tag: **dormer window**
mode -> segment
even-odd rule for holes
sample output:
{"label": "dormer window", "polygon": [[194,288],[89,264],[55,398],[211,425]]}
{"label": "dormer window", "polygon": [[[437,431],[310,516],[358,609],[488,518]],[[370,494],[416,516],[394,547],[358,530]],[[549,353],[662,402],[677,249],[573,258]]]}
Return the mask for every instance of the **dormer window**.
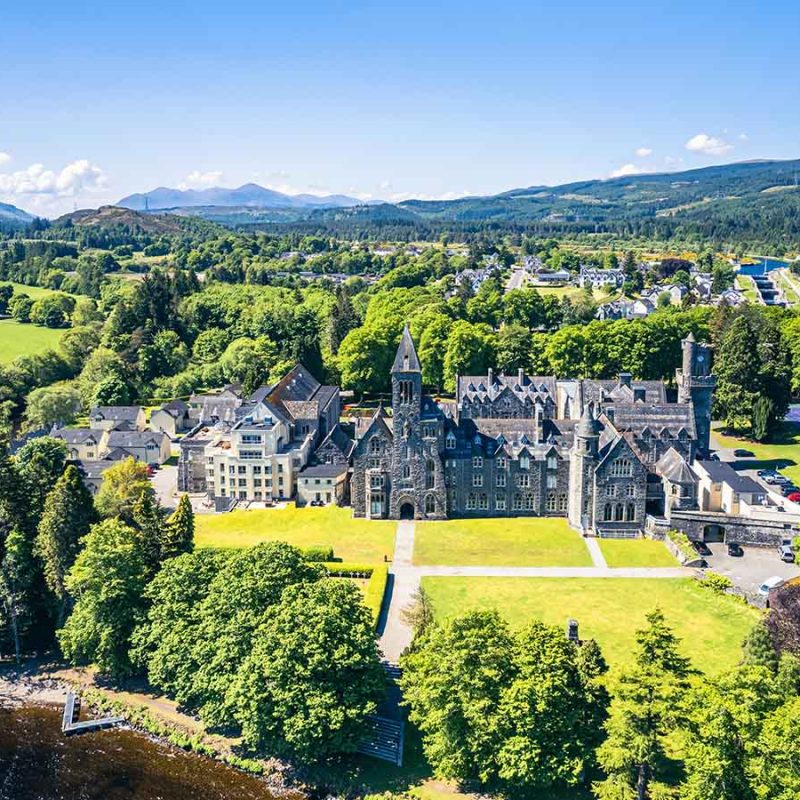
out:
{"label": "dormer window", "polygon": [[448,450],[452,450],[456,449],[456,438],[452,431],[447,434],[445,441],[445,448]]}
{"label": "dormer window", "polygon": [[519,460],[520,469],[525,470],[529,470],[530,466],[530,457],[526,454],[521,454]]}

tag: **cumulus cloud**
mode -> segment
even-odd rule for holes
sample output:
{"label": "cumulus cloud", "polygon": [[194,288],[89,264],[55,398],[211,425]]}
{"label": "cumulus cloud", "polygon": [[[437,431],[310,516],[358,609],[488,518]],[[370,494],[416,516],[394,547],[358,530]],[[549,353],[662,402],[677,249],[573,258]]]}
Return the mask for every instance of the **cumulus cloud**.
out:
{"label": "cumulus cloud", "polygon": [[690,138],[686,143],[685,148],[690,151],[710,155],[722,155],[733,149],[733,145],[718,137],[711,136],[705,133],[700,133]]}
{"label": "cumulus cloud", "polygon": [[651,148],[643,147],[639,147],[635,152],[636,157],[644,158],[652,155],[653,151]]}
{"label": "cumulus cloud", "polygon": [[93,192],[105,189],[107,182],[104,172],[97,166],[85,159],[81,159],[68,164],[59,170],[46,169],[42,164],[32,164],[28,168],[9,173],[0,173],[0,194],[15,196],[30,196],[73,197],[85,191]]}
{"label": "cumulus cloud", "polygon": [[610,177],[613,178],[628,176],[642,173],[644,170],[632,163],[627,163],[610,173]]}
{"label": "cumulus cloud", "polygon": [[9,153],[0,151],[0,166],[6,164],[12,160]]}
{"label": "cumulus cloud", "polygon": [[218,185],[222,177],[223,173],[221,170],[202,172],[198,170],[194,170],[186,176],[184,180],[180,183],[178,188],[182,190],[191,189],[198,189],[209,188]]}

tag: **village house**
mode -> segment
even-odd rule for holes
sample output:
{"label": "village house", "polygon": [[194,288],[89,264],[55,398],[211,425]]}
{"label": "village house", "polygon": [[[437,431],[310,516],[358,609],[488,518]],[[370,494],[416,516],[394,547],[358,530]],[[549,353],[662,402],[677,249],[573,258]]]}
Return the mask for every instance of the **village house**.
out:
{"label": "village house", "polygon": [[145,430],[147,426],[144,408],[137,406],[96,406],[91,409],[89,416],[90,428],[94,430]]}

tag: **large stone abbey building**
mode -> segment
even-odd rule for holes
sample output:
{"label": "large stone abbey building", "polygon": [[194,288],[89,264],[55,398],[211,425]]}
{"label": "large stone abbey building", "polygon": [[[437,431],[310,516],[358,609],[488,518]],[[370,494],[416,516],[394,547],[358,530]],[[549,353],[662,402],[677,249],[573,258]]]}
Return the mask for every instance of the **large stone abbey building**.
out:
{"label": "large stone abbey building", "polygon": [[710,350],[690,336],[683,343],[682,369],[677,370],[678,402],[669,402],[663,381],[634,381],[629,374],[620,374],[617,380],[563,379],[525,375],[522,369],[515,375],[458,376],[455,401],[438,403],[422,391],[421,368],[410,333],[406,327],[392,369],[392,415],[379,408],[372,418],[358,422],[352,443],[343,449],[351,466],[350,497],[356,517],[441,519],[453,516],[559,515],[568,517],[572,525],[587,532],[642,529],[646,514],[696,507],[697,480],[688,465],[708,450],[714,377],[710,374]]}

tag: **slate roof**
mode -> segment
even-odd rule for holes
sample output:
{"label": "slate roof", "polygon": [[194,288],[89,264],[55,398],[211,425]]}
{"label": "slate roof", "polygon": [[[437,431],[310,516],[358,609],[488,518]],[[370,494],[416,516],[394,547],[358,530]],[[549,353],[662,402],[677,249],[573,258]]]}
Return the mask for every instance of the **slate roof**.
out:
{"label": "slate roof", "polygon": [[392,372],[421,372],[421,367],[408,326],[407,324],[404,329],[392,368]]}
{"label": "slate roof", "polygon": [[325,445],[330,443],[337,447],[342,452],[345,457],[349,457],[355,445],[355,441],[350,437],[340,424],[336,424],[319,445],[317,449],[321,448]]}
{"label": "slate roof", "polygon": [[684,484],[695,484],[699,481],[697,477],[681,454],[671,447],[656,464],[657,471],[671,483]]}
{"label": "slate roof", "polygon": [[622,402],[633,402],[635,389],[644,389],[646,403],[665,403],[667,398],[663,381],[643,381],[631,380],[630,386],[622,385],[618,379],[604,380],[584,379],[583,384],[584,402],[599,402],[601,395],[601,388],[605,403],[616,400]]}
{"label": "slate roof", "polygon": [[468,398],[471,402],[475,399],[493,401],[507,388],[511,391],[513,395],[523,401],[528,397],[533,403],[537,400],[544,405],[548,399],[555,402],[557,382],[556,378],[552,376],[528,376],[523,374],[520,382],[519,375],[509,376],[492,374],[490,382],[488,375],[476,376],[458,376],[457,399]]}
{"label": "slate roof", "polygon": [[660,402],[662,403],[613,403],[613,425],[620,431],[629,430],[640,436],[647,428],[654,437],[658,437],[661,431],[665,428],[673,436],[677,435],[682,428],[690,438],[696,438],[695,421],[691,404]]}
{"label": "slate roof", "polygon": [[99,432],[95,430],[87,428],[63,428],[52,432],[53,437],[63,440],[66,444],[71,445],[82,444],[87,443],[90,439],[95,443],[99,442],[102,435],[102,431]]}
{"label": "slate roof", "polygon": [[115,431],[108,431],[107,445],[110,450],[116,448],[140,448],[145,446],[151,442],[160,447],[166,435],[160,432],[146,431]]}
{"label": "slate roof", "polygon": [[308,466],[301,471],[298,476],[300,478],[331,478],[336,477],[348,471],[348,466],[345,464],[321,464],[319,465]]}
{"label": "slate roof", "polygon": [[765,494],[766,490],[759,484],[748,476],[741,475],[726,462],[707,460],[702,461],[702,467],[708,474],[713,482],[723,482],[728,484],[734,491],[742,493],[754,493]]}
{"label": "slate roof", "polygon": [[100,420],[114,420],[135,422],[143,409],[139,406],[98,406],[92,408],[90,412],[90,418]]}
{"label": "slate roof", "polygon": [[189,406],[183,400],[173,400],[162,405],[159,410],[163,411],[176,418],[186,415],[189,410]]}

